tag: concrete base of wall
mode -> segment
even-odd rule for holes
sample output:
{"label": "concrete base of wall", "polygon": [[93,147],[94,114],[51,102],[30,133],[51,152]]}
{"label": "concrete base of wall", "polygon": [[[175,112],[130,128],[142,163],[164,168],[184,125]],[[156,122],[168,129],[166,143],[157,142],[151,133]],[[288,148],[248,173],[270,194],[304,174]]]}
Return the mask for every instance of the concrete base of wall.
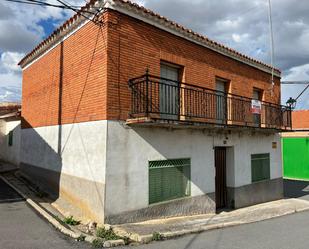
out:
{"label": "concrete base of wall", "polygon": [[247,185],[235,188],[228,187],[228,206],[232,208],[239,208],[257,204],[270,201],[281,199],[284,197],[283,192],[283,178],[276,178],[278,179],[273,179],[254,183]]}
{"label": "concrete base of wall", "polygon": [[20,166],[21,172],[37,185],[45,192],[49,194],[49,199],[53,202],[62,210],[78,219],[85,220],[94,220],[100,223],[104,223],[104,184],[65,174],[35,166],[23,163],[21,163]]}
{"label": "concrete base of wall", "polygon": [[121,214],[106,217],[105,222],[109,224],[119,224],[126,223],[139,222],[151,219],[155,219],[171,217],[190,215],[204,214],[211,213],[215,213],[216,209],[215,201],[214,197],[214,193],[210,194],[185,198],[157,204],[152,205],[147,208],[142,209],[134,211],[125,212]]}

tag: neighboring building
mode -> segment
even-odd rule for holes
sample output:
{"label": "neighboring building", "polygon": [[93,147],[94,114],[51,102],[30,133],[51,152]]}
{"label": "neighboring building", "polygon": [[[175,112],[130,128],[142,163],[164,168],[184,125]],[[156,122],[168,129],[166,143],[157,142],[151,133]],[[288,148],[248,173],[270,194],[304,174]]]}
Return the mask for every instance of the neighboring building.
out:
{"label": "neighboring building", "polygon": [[283,159],[283,165],[284,177],[290,179],[309,180],[309,110],[302,110],[298,111],[292,111],[292,122],[293,132],[282,133]]}
{"label": "neighboring building", "polygon": [[9,162],[17,166],[19,165],[20,159],[20,129],[21,131],[20,124],[20,115],[21,105],[18,103],[0,103],[0,160],[2,161]]}
{"label": "neighboring building", "polygon": [[[88,10],[81,15],[76,15],[66,22],[31,52],[23,58],[19,65],[23,68],[22,135],[21,170],[49,190],[53,190],[55,201],[66,200],[83,212],[83,216],[102,222],[114,223],[136,221],[150,218],[214,212],[218,209],[228,207],[242,207],[283,197],[282,180],[281,143],[278,132],[290,129],[290,110],[280,105],[280,70],[274,69],[274,85],[271,84],[271,67],[208,39],[138,5],[122,0],[106,0],[102,1],[90,1],[83,10]],[[103,9],[96,24],[84,18],[86,14],[99,8]]]}

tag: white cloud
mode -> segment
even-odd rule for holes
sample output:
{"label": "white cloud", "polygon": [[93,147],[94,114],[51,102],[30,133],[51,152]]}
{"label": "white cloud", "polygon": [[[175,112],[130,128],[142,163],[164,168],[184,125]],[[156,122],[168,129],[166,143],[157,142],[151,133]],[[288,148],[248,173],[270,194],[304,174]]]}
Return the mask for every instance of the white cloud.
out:
{"label": "white cloud", "polygon": [[302,81],[307,80],[309,83],[309,62],[308,64],[300,65],[302,66],[293,67],[287,71],[287,75],[285,76],[284,76],[283,80],[288,81]]}
{"label": "white cloud", "polygon": [[[40,21],[49,20],[53,23],[57,22],[61,22],[70,17],[74,13],[71,11],[65,10],[58,8],[44,7],[8,2],[0,2],[0,81],[0,101],[12,98],[13,93],[12,88],[16,88],[21,89],[21,69],[17,64],[19,60],[45,37],[44,28],[39,25]],[[70,3],[73,3],[77,5],[83,5],[86,3],[82,0],[78,0],[74,1],[70,0]],[[55,0],[48,0],[49,3],[59,3]]]}
{"label": "white cloud", "polygon": [[5,71],[10,72],[20,72],[20,67],[17,65],[19,61],[23,58],[24,54],[25,53],[11,52],[5,52],[1,54],[0,59],[0,64]]}
{"label": "white cloud", "polygon": [[243,42],[248,39],[249,35],[247,34],[232,34],[232,37],[235,42],[239,43]]}
{"label": "white cloud", "polygon": [[9,86],[9,87],[13,86],[17,87],[21,87],[21,75],[19,74],[15,74],[11,72],[7,72],[9,73],[0,73],[0,87],[6,86],[5,87]]}
{"label": "white cloud", "polygon": [[[268,63],[270,62],[269,34],[267,0],[226,0],[222,1],[208,0],[133,0],[135,2],[153,10],[181,24],[250,56]],[[22,54],[30,51],[45,35],[43,27],[38,24],[46,19],[54,25],[63,21],[72,15],[71,11],[48,7],[43,7],[0,1],[0,55],[0,84],[21,85],[21,78],[17,67],[13,65]],[[275,65],[283,70],[284,79],[299,80],[307,79],[309,67],[309,48],[308,44],[309,38],[309,1],[300,1],[282,0],[272,0],[275,47]],[[294,96],[301,90],[296,87],[283,87],[282,96]],[[86,0],[66,0],[66,2],[77,5],[84,5]],[[45,0],[51,3],[59,3],[55,0]]]}

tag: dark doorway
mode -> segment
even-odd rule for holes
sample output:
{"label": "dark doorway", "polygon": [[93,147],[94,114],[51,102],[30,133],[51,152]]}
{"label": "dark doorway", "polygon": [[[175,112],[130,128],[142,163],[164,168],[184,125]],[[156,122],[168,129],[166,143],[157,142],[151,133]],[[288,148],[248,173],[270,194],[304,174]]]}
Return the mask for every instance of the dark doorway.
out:
{"label": "dark doorway", "polygon": [[226,175],[226,148],[224,147],[215,147],[215,167],[216,171],[215,184],[216,204],[216,208],[219,209],[226,208],[227,206],[227,196]]}

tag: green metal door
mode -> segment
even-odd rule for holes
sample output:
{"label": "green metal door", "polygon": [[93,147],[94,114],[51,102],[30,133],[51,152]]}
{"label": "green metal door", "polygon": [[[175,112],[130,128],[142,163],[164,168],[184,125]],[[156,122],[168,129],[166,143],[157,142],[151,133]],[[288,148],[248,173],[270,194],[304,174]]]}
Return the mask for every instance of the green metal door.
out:
{"label": "green metal door", "polygon": [[190,196],[190,159],[173,159],[169,160],[149,161],[149,204],[175,199],[187,196]]}
{"label": "green metal door", "polygon": [[289,138],[283,138],[283,159],[284,173],[284,177],[294,179],[305,180],[309,180],[309,137],[291,137]]}

